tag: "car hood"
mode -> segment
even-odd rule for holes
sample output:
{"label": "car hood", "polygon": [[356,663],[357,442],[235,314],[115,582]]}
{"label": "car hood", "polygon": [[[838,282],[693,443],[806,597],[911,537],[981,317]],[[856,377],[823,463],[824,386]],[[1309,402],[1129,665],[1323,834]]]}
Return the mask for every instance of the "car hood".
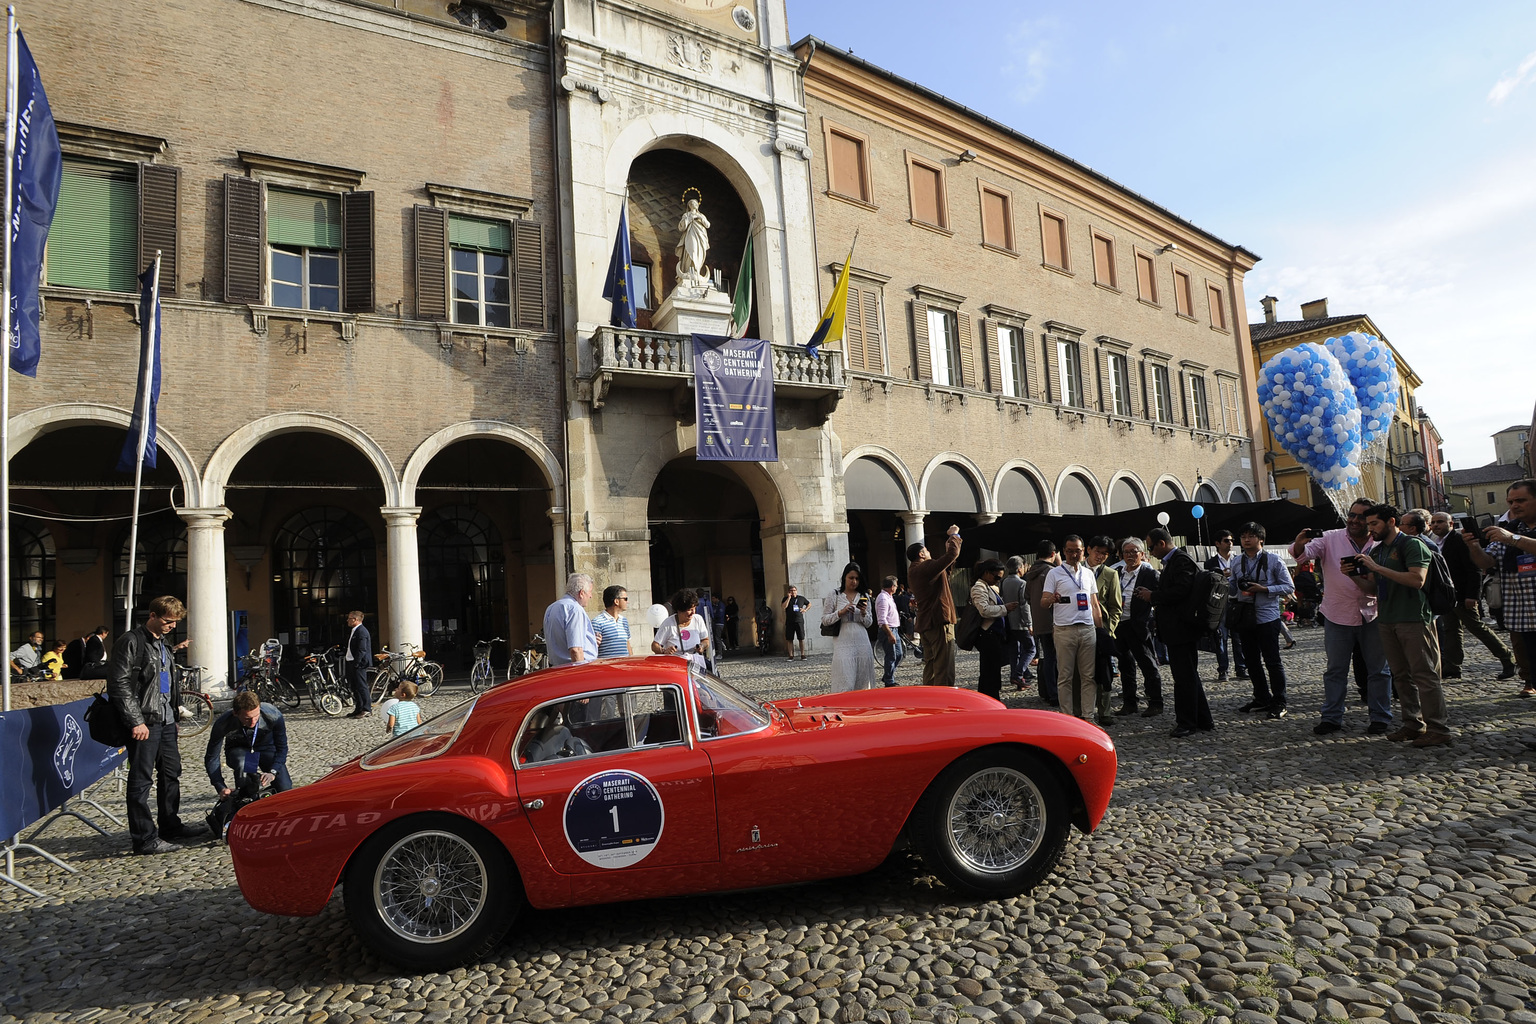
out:
{"label": "car hood", "polygon": [[1004,706],[994,699],[970,690],[946,687],[883,688],[841,692],[812,697],[793,698],[773,703],[786,715],[791,726],[796,732],[841,727],[854,724],[884,722],[957,712],[1002,710]]}

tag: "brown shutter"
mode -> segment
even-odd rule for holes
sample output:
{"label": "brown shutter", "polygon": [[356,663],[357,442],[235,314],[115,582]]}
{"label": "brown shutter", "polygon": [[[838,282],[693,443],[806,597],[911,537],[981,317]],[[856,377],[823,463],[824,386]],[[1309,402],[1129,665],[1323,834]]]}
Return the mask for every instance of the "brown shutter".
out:
{"label": "brown shutter", "polygon": [[447,260],[448,219],[446,210],[417,204],[414,208],[415,277],[417,319],[441,321],[448,319],[448,283]]}
{"label": "brown shutter", "polygon": [[1138,360],[1139,367],[1141,412],[1143,420],[1155,420],[1155,408],[1149,403],[1148,386],[1148,368],[1145,360]]}
{"label": "brown shutter", "polygon": [[[1010,357],[1004,355],[1000,349],[1001,342],[997,322],[993,320],[983,320],[981,327],[981,333],[988,369],[988,383],[990,391],[1001,395],[1004,391],[1004,361]],[[1018,390],[1021,395],[1025,392],[1020,381]]]}
{"label": "brown shutter", "polygon": [[262,298],[263,264],[262,254],[264,205],[263,197],[264,187],[260,181],[236,175],[225,175],[224,245],[224,298],[229,303],[260,303]]}
{"label": "brown shutter", "polygon": [[1186,373],[1182,370],[1178,372],[1179,387],[1181,395],[1181,406],[1182,424],[1187,427],[1191,425],[1189,389],[1189,385]]}
{"label": "brown shutter", "polygon": [[928,325],[928,305],[920,300],[914,300],[911,304],[913,320],[914,353],[915,357],[916,379],[923,381],[933,381],[933,376]]}
{"label": "brown shutter", "polygon": [[1095,375],[1099,397],[1098,406],[1100,412],[1114,413],[1111,390],[1107,375],[1107,361],[1101,348],[1095,346],[1094,351]]}
{"label": "brown shutter", "polygon": [[1003,248],[1012,249],[1006,196],[983,188],[982,198],[983,232],[985,242]]}
{"label": "brown shutter", "polygon": [[844,339],[845,354],[848,367],[854,369],[866,369],[866,354],[863,333],[861,290],[851,286],[848,291],[848,303],[845,316]]}
{"label": "brown shutter", "polygon": [[342,311],[352,313],[373,313],[375,308],[374,263],[374,192],[350,192],[342,195],[343,282],[342,295]]}
{"label": "brown shutter", "polygon": [[1061,219],[1046,213],[1042,218],[1043,253],[1044,262],[1050,265],[1065,268],[1065,249],[1063,223]]}
{"label": "brown shutter", "polygon": [[862,143],[858,140],[831,130],[828,158],[829,166],[829,186],[832,191],[857,199],[867,200],[863,187],[862,158]]}
{"label": "brown shutter", "polygon": [[1059,355],[1056,338],[1049,335],[1043,335],[1044,367],[1042,394],[1045,401],[1060,404],[1064,399],[1061,389],[1061,378],[1059,368]]}
{"label": "brown shutter", "polygon": [[1136,257],[1138,292],[1139,298],[1152,302],[1156,302],[1154,265],[1152,257],[1137,253]]}
{"label": "brown shutter", "polygon": [[913,219],[930,224],[941,225],[939,174],[938,170],[919,164],[911,164],[910,171]]}
{"label": "brown shutter", "polygon": [[978,388],[977,365],[975,346],[976,337],[972,317],[963,311],[956,311],[961,369],[961,386],[973,389]]}
{"label": "brown shutter", "polygon": [[1025,380],[1020,383],[1019,391],[1022,396],[1029,399],[1038,399],[1040,392],[1040,373],[1033,345],[1035,333],[1026,329],[1021,331],[1021,343],[1024,354],[1024,366]]}
{"label": "brown shutter", "polygon": [[862,295],[863,329],[866,364],[872,372],[888,373],[883,354],[880,319],[880,297],[877,291],[863,290]]}
{"label": "brown shutter", "polygon": [[516,327],[544,331],[547,327],[544,230],[542,224],[522,220],[513,222],[513,244],[515,259]]}
{"label": "brown shutter", "polygon": [[139,211],[138,230],[140,271],[147,269],[153,261],[157,250],[161,253],[159,291],[162,296],[177,295],[178,267],[177,233],[179,173],[177,167],[141,163],[139,167]]}
{"label": "brown shutter", "polygon": [[1109,239],[1096,235],[1092,239],[1093,243],[1095,278],[1096,282],[1105,285],[1114,286],[1115,282],[1114,274],[1112,245]]}

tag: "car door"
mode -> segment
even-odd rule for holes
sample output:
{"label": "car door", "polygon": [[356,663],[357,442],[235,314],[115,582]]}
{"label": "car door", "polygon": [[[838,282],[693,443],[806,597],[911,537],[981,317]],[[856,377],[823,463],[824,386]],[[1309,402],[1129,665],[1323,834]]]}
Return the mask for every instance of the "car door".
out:
{"label": "car door", "polygon": [[571,878],[575,903],[673,894],[711,887],[718,873],[719,853],[713,782],[709,759],[696,743],[678,686],[660,685],[595,692],[544,704],[529,713],[513,750],[518,795],[550,867]]}

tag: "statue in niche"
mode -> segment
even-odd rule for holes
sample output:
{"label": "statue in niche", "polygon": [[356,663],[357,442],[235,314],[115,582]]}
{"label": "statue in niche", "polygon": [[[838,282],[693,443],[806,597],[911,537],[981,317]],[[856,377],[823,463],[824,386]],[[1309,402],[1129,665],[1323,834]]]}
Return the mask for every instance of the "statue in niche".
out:
{"label": "statue in niche", "polygon": [[688,188],[684,193],[687,208],[677,226],[681,237],[675,251],[678,257],[676,286],[700,292],[707,291],[710,286],[705,260],[709,247],[708,232],[711,222],[699,211],[701,194],[697,188]]}

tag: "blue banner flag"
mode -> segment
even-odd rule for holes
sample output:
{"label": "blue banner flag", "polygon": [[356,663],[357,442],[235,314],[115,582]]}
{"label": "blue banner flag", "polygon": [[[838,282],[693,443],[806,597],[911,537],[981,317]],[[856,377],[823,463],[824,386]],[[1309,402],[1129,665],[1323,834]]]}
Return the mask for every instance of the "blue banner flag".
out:
{"label": "blue banner flag", "polygon": [[18,709],[0,713],[0,777],[7,781],[0,789],[0,834],[11,837],[101,780],[125,760],[124,748],[107,748],[91,738],[84,716],[93,699],[87,698],[70,703]]}
{"label": "blue banner flag", "polygon": [[739,461],[778,462],[776,435],[772,349],[766,340],[692,334],[696,401],[697,459],[703,461]]}
{"label": "blue banner flag", "polygon": [[140,309],[141,343],[138,383],[135,405],[117,467],[118,472],[132,472],[135,468],[141,425],[147,419],[143,464],[146,468],[155,468],[157,455],[156,428],[156,409],[161,387],[161,310],[158,298],[158,281],[160,262],[159,258],[138,278],[141,285]]}
{"label": "blue banner flag", "polygon": [[631,261],[630,237],[627,220],[627,197],[621,214],[611,258],[603,298],[612,302],[610,325],[634,329],[637,325],[634,273]]}
{"label": "blue banner flag", "polygon": [[62,171],[62,157],[53,116],[37,68],[23,37],[17,32],[18,79],[15,151],[13,156],[10,231],[11,273],[10,368],[35,378],[40,357],[40,307],[39,292],[46,242],[58,200]]}

